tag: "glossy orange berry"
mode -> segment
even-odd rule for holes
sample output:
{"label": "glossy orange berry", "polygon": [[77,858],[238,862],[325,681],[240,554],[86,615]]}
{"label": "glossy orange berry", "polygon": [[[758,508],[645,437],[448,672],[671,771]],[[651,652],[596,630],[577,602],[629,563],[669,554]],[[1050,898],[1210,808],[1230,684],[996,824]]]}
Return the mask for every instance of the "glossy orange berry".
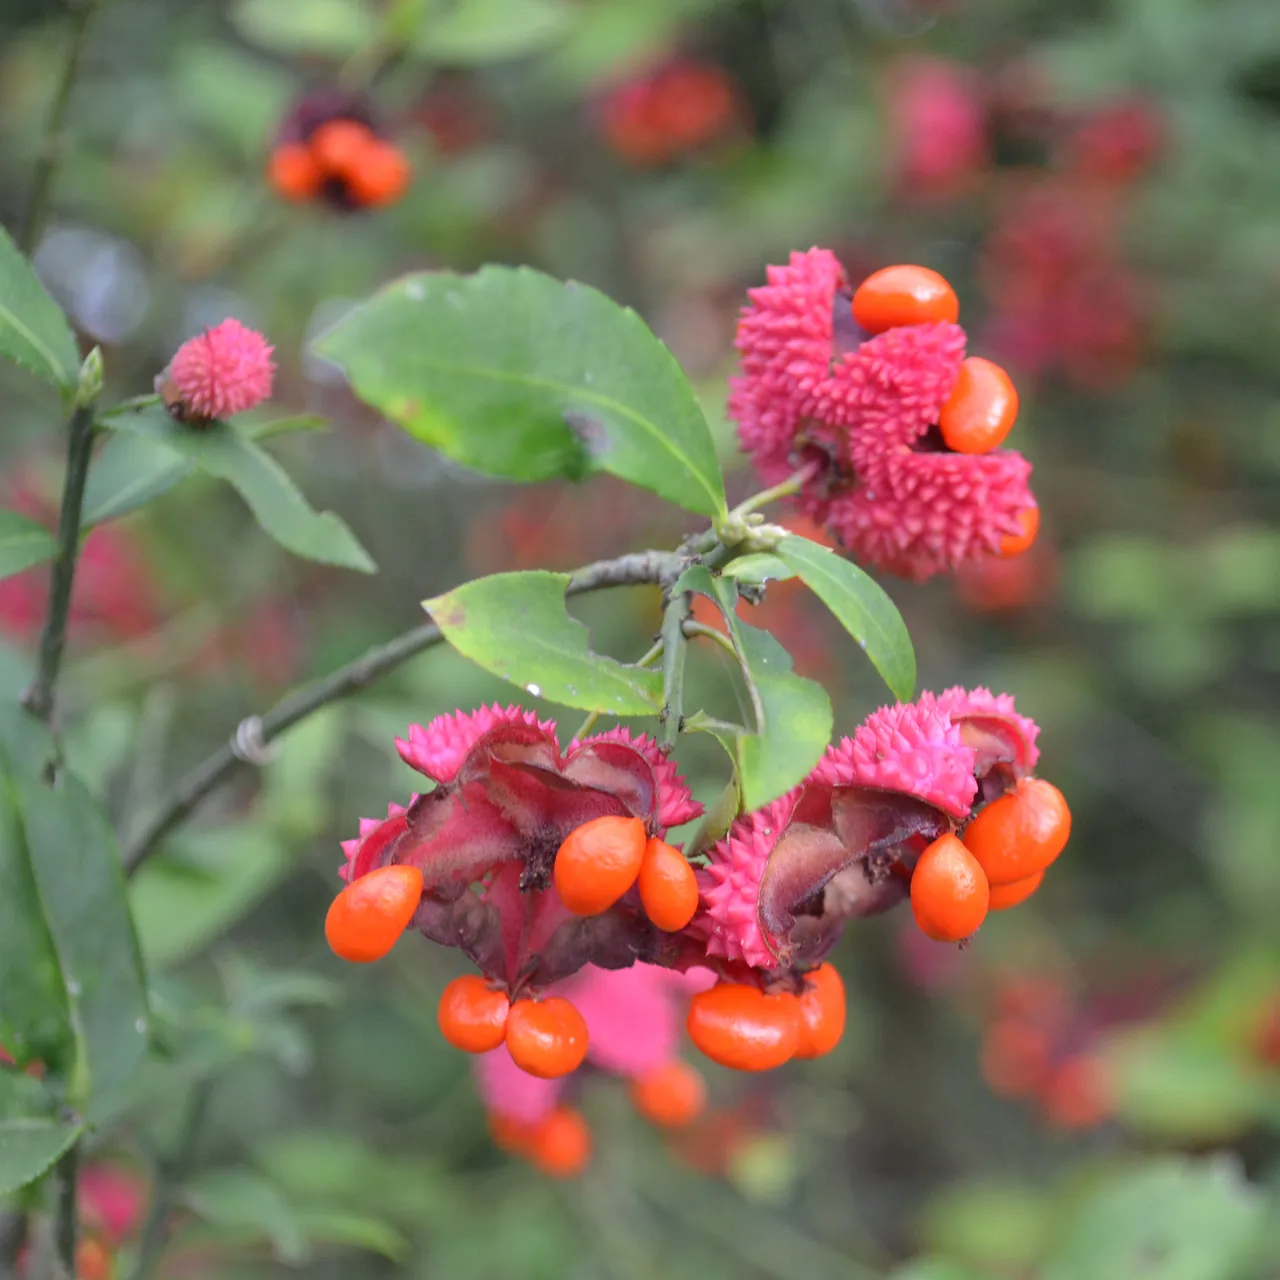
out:
{"label": "glossy orange berry", "polygon": [[1001,538],[999,545],[1000,555],[1006,557],[1019,556],[1033,545],[1038,534],[1040,523],[1040,512],[1037,505],[1021,510],[1018,516],[1021,531],[1017,534],[1009,534]]}
{"label": "glossy orange berry", "polygon": [[805,988],[798,997],[800,1020],[800,1040],[795,1057],[805,1059],[816,1058],[829,1053],[839,1044],[845,1029],[847,1008],[844,984],[838,971],[831,963],[825,963],[804,976]]}
{"label": "glossy orange berry", "polygon": [[690,923],[698,904],[698,886],[693,869],[682,853],[664,841],[655,837],[648,840],[638,878],[638,885],[641,901],[648,918],[661,930],[676,933]]}
{"label": "glossy orange berry", "polygon": [[561,997],[551,997],[543,1000],[521,1000],[511,1006],[506,1023],[505,1042],[513,1060],[525,1072],[541,1078],[555,1078],[566,1075],[577,1069],[584,1060],[588,1045],[588,1027],[581,1014],[569,1000]]}
{"label": "glossy orange berry", "polygon": [[854,294],[852,308],[855,320],[867,333],[878,334],[894,327],[942,321],[956,322],[959,312],[958,298],[946,279],[931,269],[913,265],[897,265],[884,268],[867,277]]}
{"label": "glossy orange berry", "polygon": [[362,166],[369,151],[378,141],[368,125],[351,119],[337,118],[325,122],[312,133],[309,140],[311,152],[317,164],[326,175],[347,180]]}
{"label": "glossy orange berry", "polygon": [[800,1042],[800,1018],[798,1002],[791,994],[767,994],[753,986],[723,982],[696,995],[691,1002],[685,1025],[692,1041],[703,1054],[720,1065],[743,1071],[762,1071],[781,1066],[795,1055]]}
{"label": "glossy orange berry", "polygon": [[456,1048],[469,1053],[485,1053],[503,1044],[510,1003],[506,993],[491,988],[484,978],[473,974],[454,979],[446,987],[439,1001],[437,1013],[439,1027],[445,1039]]}
{"label": "glossy orange berry", "polygon": [[104,1243],[94,1238],[85,1238],[78,1243],[75,1256],[76,1280],[112,1280],[114,1270],[111,1253]]}
{"label": "glossy orange berry", "polygon": [[1021,903],[1034,894],[1042,883],[1045,872],[1041,871],[1021,880],[999,885],[993,883],[990,887],[989,910],[994,911],[1008,909]]}
{"label": "glossy orange berry", "polygon": [[574,1108],[563,1106],[556,1109],[537,1126],[533,1135],[529,1157],[541,1172],[555,1178],[569,1178],[578,1176],[587,1168],[591,1153],[591,1137],[585,1118]]}
{"label": "glossy orange berry", "polygon": [[361,158],[346,174],[348,189],[359,204],[370,206],[381,206],[393,203],[402,197],[408,187],[412,172],[409,160],[398,148],[389,142],[375,140],[368,147]]}
{"label": "glossy orange berry", "polygon": [[1025,777],[1010,791],[988,804],[972,820],[964,832],[964,843],[981,865],[989,882],[998,885],[1008,885],[1028,878],[1045,869],[1058,857],[1070,837],[1071,813],[1061,792],[1043,779]]}
{"label": "glossy orange berry", "polygon": [[694,1067],[678,1059],[674,1059],[649,1074],[631,1083],[630,1096],[637,1111],[655,1125],[666,1128],[679,1128],[688,1125],[702,1113],[706,1104],[707,1092],[704,1078]]}
{"label": "glossy orange berry", "polygon": [[973,935],[984,921],[989,905],[989,883],[977,859],[954,835],[946,834],[931,843],[920,856],[912,876],[910,891],[911,904],[917,925],[926,936],[941,942],[959,942]]}
{"label": "glossy orange berry", "polygon": [[643,822],[637,818],[605,815],[582,824],[563,841],[556,855],[553,872],[555,887],[568,910],[576,915],[591,916],[607,910],[633,886],[640,871],[646,848],[646,834]]}
{"label": "glossy orange berry", "polygon": [[332,903],[325,921],[326,937],[333,951],[343,959],[356,963],[367,963],[380,959],[392,949],[418,908],[423,888],[423,874],[419,868],[395,864],[375,869],[346,886]]}
{"label": "glossy orange berry", "polygon": [[939,414],[939,428],[945,444],[953,451],[968,454],[984,454],[998,447],[1010,432],[1018,415],[1019,397],[1011,378],[1002,367],[981,357],[969,357],[962,363],[954,389]]}
{"label": "glossy orange berry", "polygon": [[301,143],[282,144],[274,150],[268,163],[268,178],[275,191],[284,199],[302,202],[314,197],[319,191],[324,179],[324,174],[307,146]]}

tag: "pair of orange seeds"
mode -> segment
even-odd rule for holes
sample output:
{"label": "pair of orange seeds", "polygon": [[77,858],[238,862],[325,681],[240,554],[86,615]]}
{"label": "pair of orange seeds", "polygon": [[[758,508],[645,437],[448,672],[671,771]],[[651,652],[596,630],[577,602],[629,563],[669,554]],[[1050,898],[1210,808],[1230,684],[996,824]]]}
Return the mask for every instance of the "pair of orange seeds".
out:
{"label": "pair of orange seeds", "polygon": [[744,1071],[762,1071],[777,1068],[793,1058],[810,1059],[830,1053],[842,1039],[846,1018],[845,990],[838,971],[827,962],[805,976],[802,993],[768,992],[747,984],[722,982],[694,997],[685,1023],[692,1042],[705,1056],[723,1066]]}
{"label": "pair of orange seeds", "polygon": [[[1006,370],[991,361],[975,356],[963,360],[955,387],[940,412],[938,426],[945,446],[956,453],[984,454],[998,447],[1011,431],[1019,410],[1018,393]],[[895,327],[938,322],[956,323],[959,313],[958,297],[944,277],[931,269],[914,265],[897,265],[881,269],[865,279],[854,294],[852,308],[855,321],[870,334],[878,334]],[[1039,522],[1038,508],[1029,508],[1021,515],[1022,532],[1007,536],[1001,543],[1001,554],[1014,556],[1026,550],[1034,540]]]}
{"label": "pair of orange seeds", "polygon": [[942,835],[923,851],[912,873],[910,892],[912,908],[919,929],[936,941],[959,942],[973,935],[982,924],[989,910],[1005,910],[1029,898],[1038,888],[1049,865],[1060,855],[1070,835],[1071,815],[1061,791],[1043,779],[1024,778],[1016,787],[984,807],[968,825],[962,840],[951,834]]}
{"label": "pair of orange seeds", "polygon": [[647,838],[643,821],[633,817],[604,816],[580,825],[562,842],[555,859],[553,874],[556,889],[567,910],[578,916],[598,915],[611,907],[635,885],[647,916],[658,928],[668,932],[680,931],[691,921],[698,904],[698,889],[694,871],[680,851],[658,838]]}
{"label": "pair of orange seeds", "polygon": [[384,206],[395,202],[406,192],[411,176],[411,165],[402,151],[361,121],[339,117],[319,125],[305,140],[280,144],[271,155],[267,174],[274,189],[285,199],[302,202],[319,196],[329,183],[336,183],[351,205],[358,207]]}
{"label": "pair of orange seeds", "polygon": [[452,980],[443,991],[436,1014],[443,1037],[454,1047],[469,1053],[486,1053],[505,1043],[515,1065],[532,1075],[548,1079],[568,1075],[582,1065],[588,1046],[588,1027],[579,1010],[568,1000],[561,997],[520,1000],[513,1005],[505,993],[492,987],[482,976],[471,974]]}

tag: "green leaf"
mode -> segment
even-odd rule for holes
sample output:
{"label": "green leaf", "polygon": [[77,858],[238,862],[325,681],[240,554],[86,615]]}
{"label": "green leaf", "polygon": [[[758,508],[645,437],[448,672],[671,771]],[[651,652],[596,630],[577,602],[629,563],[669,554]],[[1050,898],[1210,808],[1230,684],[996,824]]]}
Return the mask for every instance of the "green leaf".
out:
{"label": "green leaf", "polygon": [[20,762],[43,764],[49,744],[46,733],[14,704],[0,704],[0,974],[0,1043],[21,1065],[41,1059],[58,1063],[71,1051],[72,1039],[69,1006],[53,941],[44,913],[32,868],[16,792],[16,771]]}
{"label": "green leaf", "polygon": [[452,5],[434,5],[414,42],[415,49],[428,60],[452,64],[478,64],[526,55],[544,48],[566,30],[573,13],[561,0],[453,0]]}
{"label": "green leaf", "polygon": [[[76,777],[64,768],[53,787],[44,780],[43,762],[51,757],[54,745],[42,728],[33,734],[21,709],[7,707],[0,735],[8,750],[9,779],[40,904],[57,957],[78,1049],[70,1096],[82,1104],[92,1088],[110,1089],[129,1076],[146,1052],[149,1020],[146,986],[113,831],[101,806]],[[22,752],[24,742],[41,748]]]}
{"label": "green leaf", "polygon": [[365,46],[377,38],[376,21],[369,7],[356,0],[274,0],[238,0],[232,10],[232,21],[247,39],[262,48],[289,55],[315,54],[341,57]]}
{"label": "green leaf", "polygon": [[306,1236],[316,1243],[351,1247],[378,1254],[394,1262],[402,1261],[409,1255],[410,1245],[403,1235],[393,1227],[377,1218],[331,1206],[300,1210],[297,1215],[302,1229]]}
{"label": "green leaf", "polygon": [[606,471],[693,511],[713,517],[725,514],[723,484],[710,431],[693,390],[675,360],[636,314],[581,283],[564,283],[529,269],[490,266],[475,274],[421,273],[393,283],[351,313],[317,343],[318,353],[343,367],[357,394],[413,435],[457,461],[487,473],[526,481]]}
{"label": "green leaf", "polygon": [[86,486],[82,522],[88,527],[123,516],[163,495],[196,471],[195,466],[165,444],[142,435],[118,431],[93,461]]}
{"label": "green leaf", "polygon": [[0,509],[0,580],[53,557],[58,545],[51,533],[41,524],[17,513]]}
{"label": "green leaf", "polygon": [[853,563],[805,538],[789,535],[778,545],[777,554],[825,604],[864,651],[893,694],[903,702],[913,697],[916,675],[915,656],[909,633],[894,603],[878,584]]}
{"label": "green leaf", "polygon": [[84,1125],[49,1119],[13,1119],[0,1122],[0,1196],[6,1196],[43,1176],[83,1132]]}
{"label": "green leaf", "polygon": [[724,576],[732,578],[737,582],[752,585],[762,585],[770,580],[783,581],[796,577],[795,571],[775,555],[763,553],[754,553],[737,558],[725,566],[722,572]]}
{"label": "green leaf", "polygon": [[130,897],[142,949],[149,966],[169,967],[197,953],[222,934],[284,877],[292,861],[283,843],[258,821],[208,829],[193,829],[172,837],[161,855],[150,859],[130,884]]}
{"label": "green leaf", "polygon": [[262,530],[291,552],[309,560],[374,573],[375,565],[345,523],[333,513],[314,511],[278,462],[247,437],[228,424],[220,422],[199,430],[174,421],[161,407],[150,406],[140,411],[126,410],[104,416],[102,422],[106,427],[144,437],[167,448],[185,463],[232,484],[246,501]]}
{"label": "green leaf", "polygon": [[1154,1160],[1105,1179],[1073,1213],[1042,1272],[1043,1280],[1220,1280],[1241,1280],[1256,1273],[1248,1268],[1263,1223],[1265,1204],[1259,1191],[1247,1183],[1238,1167],[1229,1160],[1188,1161],[1171,1158]]}
{"label": "green leaf", "polygon": [[[197,471],[196,463],[185,458],[170,445],[148,435],[118,431],[94,460],[86,486],[83,521],[86,527],[123,516],[164,495]],[[327,426],[327,421],[315,415],[294,415],[242,428],[237,424],[233,428],[249,439],[258,442],[283,434],[303,430],[317,430]]]}
{"label": "green leaf", "polygon": [[76,341],[62,311],[42,286],[30,265],[6,231],[0,226],[0,354],[47,381],[64,388],[75,387],[79,375],[80,359]]}
{"label": "green leaf", "polygon": [[254,1172],[233,1170],[215,1170],[203,1174],[185,1190],[184,1200],[193,1212],[213,1226],[253,1238],[267,1238],[282,1262],[295,1265],[306,1261],[310,1255],[306,1234],[296,1212],[273,1183]]}
{"label": "green leaf", "polygon": [[715,578],[699,565],[685,572],[672,590],[693,590],[709,596],[720,608],[745,670],[744,677],[756,693],[753,701],[754,729],[703,721],[697,714],[688,718],[687,727],[694,732],[704,727],[719,738],[736,763],[745,810],[754,810],[777,798],[802,780],[812,770],[828,746],[834,722],[830,700],[820,684],[794,674],[791,656],[769,633],[743,623],[736,614],[737,587],[729,578]]}
{"label": "green leaf", "polygon": [[653,714],[662,704],[662,680],[657,672],[620,663],[590,650],[588,628],[566,612],[564,593],[570,576],[537,571],[492,575],[469,583],[423,604],[454,648],[488,671],[524,688],[528,693],[565,706],[620,716]]}

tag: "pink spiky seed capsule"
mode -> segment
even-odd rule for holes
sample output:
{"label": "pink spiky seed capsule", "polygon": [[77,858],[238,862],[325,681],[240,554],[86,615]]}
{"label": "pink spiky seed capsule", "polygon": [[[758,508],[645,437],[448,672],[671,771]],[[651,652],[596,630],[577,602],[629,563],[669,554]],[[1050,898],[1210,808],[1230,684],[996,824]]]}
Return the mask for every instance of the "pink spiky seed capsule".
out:
{"label": "pink spiky seed capsule", "polygon": [[270,397],[276,365],[271,358],[274,349],[262,335],[230,317],[218,325],[185,342],[156,381],[156,389],[170,414],[178,420],[200,427],[252,408]]}

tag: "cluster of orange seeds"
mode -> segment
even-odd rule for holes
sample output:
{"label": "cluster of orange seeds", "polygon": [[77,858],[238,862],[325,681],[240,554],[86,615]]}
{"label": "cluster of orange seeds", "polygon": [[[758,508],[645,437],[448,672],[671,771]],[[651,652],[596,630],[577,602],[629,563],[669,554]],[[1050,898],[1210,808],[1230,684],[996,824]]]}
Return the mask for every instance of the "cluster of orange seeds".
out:
{"label": "cluster of orange seeds", "polygon": [[973,936],[991,910],[1007,909],[1029,898],[1039,887],[1046,871],[1064,849],[1070,835],[1071,815],[1062,792],[1044,779],[1028,777],[979,811],[959,838],[951,833],[939,837],[922,852],[911,875],[910,894],[915,923],[930,939],[957,943]]}
{"label": "cluster of orange seeds", "polygon": [[308,136],[298,140],[281,142],[272,152],[268,165],[268,179],[278,194],[289,201],[303,202],[327,196],[345,208],[383,207],[400,199],[408,188],[412,169],[406,156],[395,144],[379,136],[368,124],[356,119],[337,117],[319,124]]}
{"label": "cluster of orange seeds", "polygon": [[720,1065],[743,1071],[765,1071],[781,1066],[793,1058],[810,1059],[830,1053],[842,1039],[847,1015],[844,986],[837,970],[828,962],[803,976],[801,991],[767,991],[746,983],[722,982],[692,998],[686,1024],[691,1040],[704,1055]]}
{"label": "cluster of orange seeds", "polygon": [[[981,357],[971,356],[963,360],[954,389],[939,413],[938,430],[947,449],[962,454],[986,454],[999,447],[1013,428],[1019,411],[1019,397],[1011,377],[1000,365]],[[902,326],[941,322],[956,323],[959,313],[959,301],[950,283],[938,272],[919,265],[897,265],[881,269],[866,278],[853,295],[852,308],[854,319],[863,330],[873,335]],[[999,551],[1006,556],[1020,555],[1033,544],[1039,527],[1039,509],[1033,505],[1021,513],[1022,532],[1002,538]]]}
{"label": "cluster of orange seeds", "polygon": [[695,914],[699,893],[693,869],[679,851],[661,839],[647,837],[643,822],[637,818],[606,816],[589,821],[576,829],[562,843],[555,858],[553,876],[556,889],[566,908],[575,915],[588,916],[605,912],[635,885],[648,918],[661,930],[673,933],[684,928]]}

